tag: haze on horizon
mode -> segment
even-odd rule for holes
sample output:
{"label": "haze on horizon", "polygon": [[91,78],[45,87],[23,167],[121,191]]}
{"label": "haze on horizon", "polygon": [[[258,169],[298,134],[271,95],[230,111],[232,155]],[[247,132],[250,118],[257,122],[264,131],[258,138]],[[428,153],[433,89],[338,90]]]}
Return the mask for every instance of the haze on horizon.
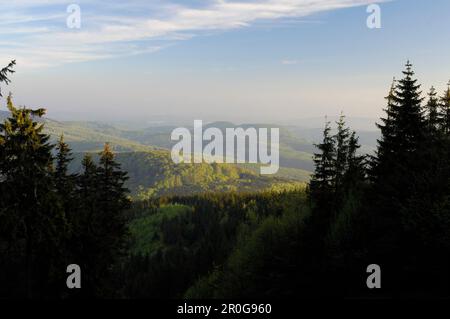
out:
{"label": "haze on horizon", "polygon": [[[18,62],[12,85],[3,90],[13,92],[16,104],[47,108],[49,117],[68,120],[149,120],[163,118],[202,119],[206,121],[262,122],[283,122],[312,117],[334,116],[342,112],[351,117],[374,118],[381,116],[385,98],[393,76],[400,77],[406,59],[412,60],[424,94],[433,84],[441,93],[450,78],[450,36],[449,1],[404,0],[382,1],[358,0],[256,0],[214,1],[192,0],[149,1],[133,0],[121,5],[110,0],[78,1],[81,9],[81,29],[68,29],[66,23],[68,6],[72,1],[19,0],[0,3],[0,66],[6,65],[12,58]],[[376,2],[381,6],[382,29],[368,29],[366,6]]]}

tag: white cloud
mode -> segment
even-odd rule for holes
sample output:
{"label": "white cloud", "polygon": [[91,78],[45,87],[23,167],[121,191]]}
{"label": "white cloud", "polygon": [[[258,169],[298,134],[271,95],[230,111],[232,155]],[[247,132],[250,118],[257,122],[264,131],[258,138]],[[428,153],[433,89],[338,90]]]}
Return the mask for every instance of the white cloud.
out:
{"label": "white cloud", "polygon": [[[0,30],[0,41],[17,44],[0,47],[0,58],[8,55],[29,66],[42,66],[94,60],[158,50],[164,47],[163,45],[147,45],[150,40],[161,40],[178,41],[201,35],[204,31],[225,30],[247,27],[260,20],[275,20],[283,18],[301,18],[319,12],[364,5],[381,1],[361,0],[263,0],[250,2],[215,0],[202,7],[191,7],[155,2],[149,5],[148,1],[138,0],[131,1],[125,6],[107,0],[79,0],[82,11],[82,28],[78,30],[65,28],[66,7],[67,1],[33,0],[10,0],[9,5],[0,4],[0,25],[7,25],[12,31],[6,39],[2,39],[6,33]],[[55,4],[61,6],[61,13],[55,12]],[[14,34],[20,34],[20,38],[15,41]],[[136,16],[135,12],[149,12],[145,15],[141,13]],[[49,14],[42,13],[47,6]],[[287,60],[282,64],[294,64]]]}
{"label": "white cloud", "polygon": [[300,62],[298,60],[286,59],[285,59],[281,61],[281,64],[286,65],[296,65]]}

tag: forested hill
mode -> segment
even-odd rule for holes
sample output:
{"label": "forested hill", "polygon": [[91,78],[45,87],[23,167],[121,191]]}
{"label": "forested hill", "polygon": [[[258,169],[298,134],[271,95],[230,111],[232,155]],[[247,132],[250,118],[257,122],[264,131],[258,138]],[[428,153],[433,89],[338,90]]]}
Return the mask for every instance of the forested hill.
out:
{"label": "forested hill", "polygon": [[[44,130],[51,136],[52,143],[56,143],[60,136],[64,134],[64,139],[76,155],[72,170],[79,171],[81,166],[82,153],[98,154],[103,148],[105,141],[110,144],[123,168],[129,175],[128,186],[133,196],[140,194],[145,197],[172,194],[193,194],[204,191],[242,191],[266,189],[272,185],[286,182],[287,180],[295,182],[305,182],[309,181],[314,165],[312,160],[315,149],[314,144],[320,140],[322,132],[321,128],[291,125],[287,126],[282,126],[270,124],[244,124],[238,125],[228,122],[221,122],[205,123],[203,128],[216,127],[223,131],[227,128],[272,127],[280,127],[280,169],[274,178],[263,177],[259,175],[259,167],[255,165],[244,164],[234,165],[220,165],[210,166],[205,164],[196,166],[186,165],[175,166],[170,160],[169,151],[175,142],[170,140],[170,134],[176,126],[172,124],[147,124],[133,125],[116,123],[75,121],[57,121],[50,118],[38,119],[45,122]],[[370,153],[374,149],[377,133],[369,131],[360,131],[363,153]],[[9,112],[1,111],[0,118],[5,118],[9,116]],[[188,129],[193,124],[185,124]]]}
{"label": "forested hill", "polygon": [[62,135],[73,151],[75,159],[71,164],[71,171],[80,172],[82,158],[85,153],[92,153],[95,159],[107,141],[117,155],[117,160],[128,174],[129,178],[126,184],[133,196],[137,196],[141,199],[151,197],[165,195],[190,195],[208,191],[244,191],[265,190],[273,187],[277,187],[281,184],[305,182],[309,181],[312,164],[311,144],[289,135],[287,131],[283,131],[283,140],[289,142],[281,147],[281,167],[277,175],[273,177],[260,176],[258,166],[242,164],[238,165],[215,165],[201,164],[191,165],[185,164],[175,165],[170,158],[170,151],[171,145],[170,136],[173,126],[157,126],[135,131],[112,124],[96,122],[68,122],[45,119],[45,131],[49,133],[54,143]]}
{"label": "forested hill", "polygon": [[[122,169],[127,172],[129,178],[126,184],[132,195],[140,199],[169,195],[189,195],[207,192],[227,192],[231,191],[244,192],[290,187],[302,183],[285,178],[261,176],[250,168],[229,164],[173,164],[168,151],[162,150],[155,150],[146,152],[132,152],[116,153],[116,161],[121,164]],[[75,153],[70,169],[74,172],[81,172],[81,164],[84,153]],[[94,153],[94,160],[98,160],[98,155]]]}
{"label": "forested hill", "polygon": [[[172,130],[176,128],[176,124],[164,123],[153,124],[139,123],[135,124],[121,123],[58,121],[47,119],[45,125],[45,131],[50,135],[55,143],[61,134],[74,152],[97,152],[101,151],[105,142],[109,142],[115,152],[152,152],[156,150],[169,150],[177,142],[169,140]],[[214,122],[208,124],[204,123],[204,128],[216,127],[225,132],[225,128],[274,127],[280,127],[280,169],[276,176],[289,178],[300,181],[308,181],[314,166],[312,160],[315,149],[314,143],[320,142],[323,128],[321,123],[317,128],[290,125],[284,126],[269,124],[244,124],[238,125],[227,122]],[[365,153],[370,153],[374,150],[379,133],[374,131],[361,129],[358,132],[362,146],[361,151]],[[245,166],[256,172],[255,166],[250,165]],[[191,128],[192,124],[187,123],[184,127]]]}
{"label": "forested hill", "polygon": [[[89,152],[102,150],[104,142],[110,142],[116,152],[146,151],[156,149],[164,149],[169,150],[177,142],[170,140],[171,132],[180,125],[169,123],[150,124],[140,123],[133,124],[125,123],[88,122],[82,121],[57,121],[50,119],[46,119],[45,130],[56,141],[62,133],[74,152]],[[287,126],[271,124],[236,124],[228,122],[222,122],[204,123],[204,128],[215,127],[225,132],[225,128],[234,128],[241,127],[245,129],[251,127],[257,128],[262,127],[280,127],[280,166],[288,168],[293,168],[312,171],[314,167],[312,157],[315,150],[314,143],[318,143],[322,137],[324,121],[314,127],[305,127],[301,125],[291,125]],[[376,145],[376,141],[379,137],[379,132],[373,130],[360,128],[357,132],[361,139],[362,151],[366,153],[372,152]],[[192,129],[193,122],[181,126]]]}
{"label": "forested hill", "polygon": [[[295,126],[275,126],[280,128],[280,169],[275,178],[263,177],[259,175],[259,167],[255,165],[244,164],[234,165],[195,165],[175,165],[171,162],[169,151],[175,142],[170,140],[170,135],[175,126],[171,124],[159,125],[128,125],[115,123],[76,121],[57,121],[50,118],[44,118],[44,131],[50,135],[54,144],[62,134],[76,156],[72,164],[72,171],[80,171],[82,154],[87,153],[98,154],[103,148],[104,143],[108,142],[117,155],[117,159],[129,176],[127,184],[133,196],[140,195],[145,197],[172,194],[194,194],[205,191],[244,191],[266,189],[275,184],[289,182],[308,182],[313,168],[313,154],[315,150],[314,143],[319,140],[322,133],[322,128]],[[214,122],[208,124],[204,123],[204,128],[217,127],[223,131],[227,128],[276,127],[272,124],[246,124],[238,125],[227,122]],[[361,132],[362,151],[367,154],[373,150],[377,136],[371,131]],[[9,116],[9,112],[1,111],[0,118],[5,118]],[[186,124],[187,129],[191,126]]]}

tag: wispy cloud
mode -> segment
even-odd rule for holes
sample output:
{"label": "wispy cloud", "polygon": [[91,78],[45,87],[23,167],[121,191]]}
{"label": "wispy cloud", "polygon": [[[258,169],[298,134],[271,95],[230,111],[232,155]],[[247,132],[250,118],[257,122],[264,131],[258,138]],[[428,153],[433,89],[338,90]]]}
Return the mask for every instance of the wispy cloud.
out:
{"label": "wispy cloud", "polygon": [[[45,66],[102,59],[157,51],[175,42],[185,40],[206,33],[248,27],[258,21],[280,21],[280,19],[294,19],[303,18],[315,13],[363,5],[381,1],[363,0],[252,0],[229,1],[223,0],[204,1],[202,5],[181,5],[159,0],[154,1],[136,0],[127,1],[126,5],[110,0],[80,0],[82,24],[82,29],[67,29],[66,24],[66,8],[70,1],[56,0],[11,0],[5,4],[0,4],[0,42],[4,43],[0,48],[0,60],[14,57],[27,66]],[[282,64],[295,64],[289,59]]]}
{"label": "wispy cloud", "polygon": [[300,62],[297,60],[289,59],[285,59],[281,61],[281,64],[284,65],[296,65]]}

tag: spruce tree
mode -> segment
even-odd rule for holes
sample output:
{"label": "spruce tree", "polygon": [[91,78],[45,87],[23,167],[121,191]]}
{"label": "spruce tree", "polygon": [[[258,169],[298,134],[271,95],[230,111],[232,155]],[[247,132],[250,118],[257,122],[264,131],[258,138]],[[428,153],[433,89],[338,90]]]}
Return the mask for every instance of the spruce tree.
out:
{"label": "spruce tree", "polygon": [[34,120],[41,117],[46,113],[44,109],[33,110],[25,108],[16,108],[13,104],[11,94],[7,100],[7,105],[11,115],[0,127],[0,131],[2,136],[3,154],[1,161],[2,188],[7,190],[5,214],[13,219],[9,232],[14,234],[20,244],[16,246],[23,254],[25,261],[25,269],[26,295],[31,298],[36,291],[42,294],[50,293],[50,286],[59,279],[55,277],[56,269],[61,261],[63,238],[66,232],[66,224],[64,213],[56,195],[53,177],[53,164],[52,147],[49,143],[49,136],[43,133],[43,125]]}
{"label": "spruce tree", "polygon": [[387,106],[384,110],[386,114],[386,117],[380,119],[382,123],[375,123],[381,132],[381,138],[377,140],[378,144],[375,156],[372,156],[370,159],[371,170],[370,171],[370,176],[373,181],[380,177],[381,173],[383,169],[382,165],[389,161],[388,159],[392,158],[395,147],[395,140],[396,136],[395,131],[394,120],[396,117],[396,113],[397,109],[395,103],[395,97],[396,79],[394,78],[392,83],[388,94],[385,98],[387,101]]}
{"label": "spruce tree", "polygon": [[[5,231],[9,228],[4,212],[6,208],[6,190],[4,187],[3,179],[3,175],[5,160],[4,162],[5,153],[4,144],[5,146],[4,133],[3,126],[0,126],[0,193],[3,196],[0,196],[0,246],[7,246],[5,245],[1,245],[1,240],[8,240],[6,234],[9,232]],[[1,84],[3,83],[7,85],[10,81],[7,75],[14,72],[13,67],[15,63],[13,60],[8,66],[0,70],[0,97],[2,97],[1,92]],[[0,255],[2,252],[0,250]]]}
{"label": "spruce tree", "polygon": [[115,156],[111,149],[109,143],[106,143],[103,150],[100,154],[98,173],[100,186],[108,197],[104,198],[105,204],[111,204],[113,208],[122,209],[129,207],[129,200],[127,196],[128,189],[124,185],[128,178],[127,173],[122,171],[120,167],[120,164],[115,161]]}
{"label": "spruce tree", "polygon": [[413,77],[415,73],[412,69],[412,64],[408,61],[406,65],[406,70],[403,71],[404,77],[398,83],[394,98],[395,106],[397,110],[395,114],[394,123],[397,136],[396,143],[397,141],[396,150],[397,155],[401,155],[401,159],[405,158],[403,155],[407,158],[413,152],[417,150],[425,137],[425,132],[424,128],[425,124],[421,102],[422,103],[423,99],[421,96],[420,86]]}
{"label": "spruce tree", "polygon": [[69,163],[73,160],[72,156],[71,151],[68,144],[64,140],[64,135],[61,136],[56,146],[57,153],[56,156],[55,181],[57,191],[60,196],[68,202],[70,202],[69,199],[73,198],[73,193],[75,189],[75,180],[76,176],[69,173]]}
{"label": "spruce tree", "polygon": [[444,94],[441,98],[440,100],[439,111],[439,118],[441,126],[441,130],[446,136],[450,136],[450,81],[449,81],[447,89]]}
{"label": "spruce tree", "polygon": [[348,142],[347,165],[347,169],[345,173],[344,182],[344,188],[348,190],[356,187],[365,181],[366,177],[366,167],[365,169],[366,161],[366,156],[358,154],[358,152],[361,146],[360,146],[358,137],[356,136],[356,132],[353,131],[350,136]]}
{"label": "spruce tree", "polygon": [[343,181],[347,168],[349,149],[349,141],[350,131],[345,122],[345,116],[341,114],[338,122],[336,122],[337,126],[337,132],[334,138],[336,145],[336,155],[334,168],[335,172],[335,177],[334,186],[336,194],[339,199],[341,191]]}
{"label": "spruce tree", "polygon": [[109,144],[105,144],[104,150],[100,154],[99,165],[95,166],[90,156],[86,156],[83,161],[84,172],[80,177],[80,195],[84,203],[80,228],[82,239],[89,246],[84,248],[82,258],[87,270],[86,275],[86,289],[85,293],[92,296],[107,295],[111,293],[108,282],[112,281],[111,274],[111,267],[117,262],[124,252],[128,231],[125,210],[129,208],[128,190],[124,186],[127,176],[126,172],[121,171],[120,166],[115,160]]}
{"label": "spruce tree", "polygon": [[439,101],[437,97],[437,93],[434,87],[431,87],[430,91],[428,94],[429,98],[426,105],[426,119],[427,131],[430,138],[436,138],[439,131],[440,126],[439,109]]}
{"label": "spruce tree", "polygon": [[[313,211],[310,220],[312,228],[312,233],[326,235],[330,222],[334,217],[336,213],[335,207],[336,205],[335,189],[336,183],[336,150],[335,139],[331,134],[330,122],[326,122],[325,128],[323,134],[323,142],[315,145],[320,152],[314,154],[315,171],[311,179],[309,187],[309,195]],[[323,241],[317,243],[316,249],[321,249]]]}
{"label": "spruce tree", "polygon": [[315,202],[319,203],[326,199],[330,199],[333,193],[333,189],[335,184],[335,178],[336,174],[335,167],[336,150],[335,141],[331,133],[331,129],[330,122],[326,122],[325,128],[323,134],[323,142],[315,145],[319,152],[314,154],[315,171],[312,177],[310,184],[311,199]]}
{"label": "spruce tree", "polygon": [[75,244],[72,246],[73,258],[80,266],[83,270],[83,288],[80,293],[85,297],[91,297],[96,296],[95,285],[96,287],[96,272],[102,270],[97,270],[97,262],[101,249],[100,239],[98,235],[99,229],[103,226],[96,221],[96,217],[99,213],[98,206],[98,186],[99,184],[97,174],[98,169],[93,160],[91,154],[85,154],[82,161],[82,171],[77,178],[76,198],[78,203],[76,207],[76,212],[73,216],[72,221],[72,242]]}
{"label": "spruce tree", "polygon": [[100,216],[105,219],[105,225],[109,226],[112,233],[108,233],[111,240],[111,248],[117,248],[120,246],[126,231],[124,220],[124,210],[128,208],[130,204],[128,196],[128,190],[124,185],[128,178],[127,173],[122,171],[119,164],[115,161],[115,157],[108,143],[105,143],[104,150],[100,153],[99,168],[98,166],[99,198],[99,209],[104,212],[104,216]]}
{"label": "spruce tree", "polygon": [[414,232],[409,231],[407,226],[420,222],[415,217],[410,206],[411,201],[418,196],[423,196],[416,189],[422,184],[422,178],[428,175],[426,171],[429,161],[426,149],[428,144],[427,123],[422,105],[420,86],[414,76],[411,63],[407,62],[405,71],[403,71],[404,77],[396,83],[388,99],[388,105],[387,116],[379,126],[382,134],[378,147],[371,175],[373,176],[373,187],[368,194],[368,199],[373,203],[368,214],[369,218],[370,234],[369,246],[372,256],[378,256],[380,263],[389,263],[394,275],[401,275],[401,269],[407,261],[408,256],[413,256],[414,244]]}
{"label": "spruce tree", "polygon": [[[389,192],[398,192],[400,184],[404,182],[407,187],[409,182],[404,179],[418,160],[414,155],[420,148],[425,139],[426,133],[426,124],[421,103],[422,101],[420,89],[416,79],[413,79],[414,73],[412,69],[412,65],[408,61],[405,72],[403,70],[404,78],[393,84],[387,98],[388,104],[386,111],[386,117],[381,119],[382,123],[377,125],[381,131],[381,137],[378,142],[377,152],[372,164],[372,175],[377,184],[385,190]],[[384,180],[392,180],[393,184]],[[401,190],[406,190],[402,185]],[[394,189],[388,189],[391,185]]]}
{"label": "spruce tree", "polygon": [[69,165],[73,158],[68,144],[64,142],[64,137],[62,134],[56,145],[56,163],[54,173],[54,182],[58,199],[62,206],[67,221],[68,227],[66,239],[66,248],[64,254],[64,260],[70,260],[72,264],[76,259],[77,244],[79,245],[78,239],[76,234],[79,230],[76,226],[79,210],[77,206],[81,204],[76,195],[76,181],[77,175],[69,173]]}
{"label": "spruce tree", "polygon": [[93,160],[91,154],[85,154],[82,161],[82,173],[78,176],[77,181],[77,190],[78,194],[77,197],[79,201],[79,209],[81,210],[79,214],[79,222],[81,223],[85,221],[88,222],[89,216],[95,213],[96,208],[97,188],[98,188],[97,171],[98,169]]}

